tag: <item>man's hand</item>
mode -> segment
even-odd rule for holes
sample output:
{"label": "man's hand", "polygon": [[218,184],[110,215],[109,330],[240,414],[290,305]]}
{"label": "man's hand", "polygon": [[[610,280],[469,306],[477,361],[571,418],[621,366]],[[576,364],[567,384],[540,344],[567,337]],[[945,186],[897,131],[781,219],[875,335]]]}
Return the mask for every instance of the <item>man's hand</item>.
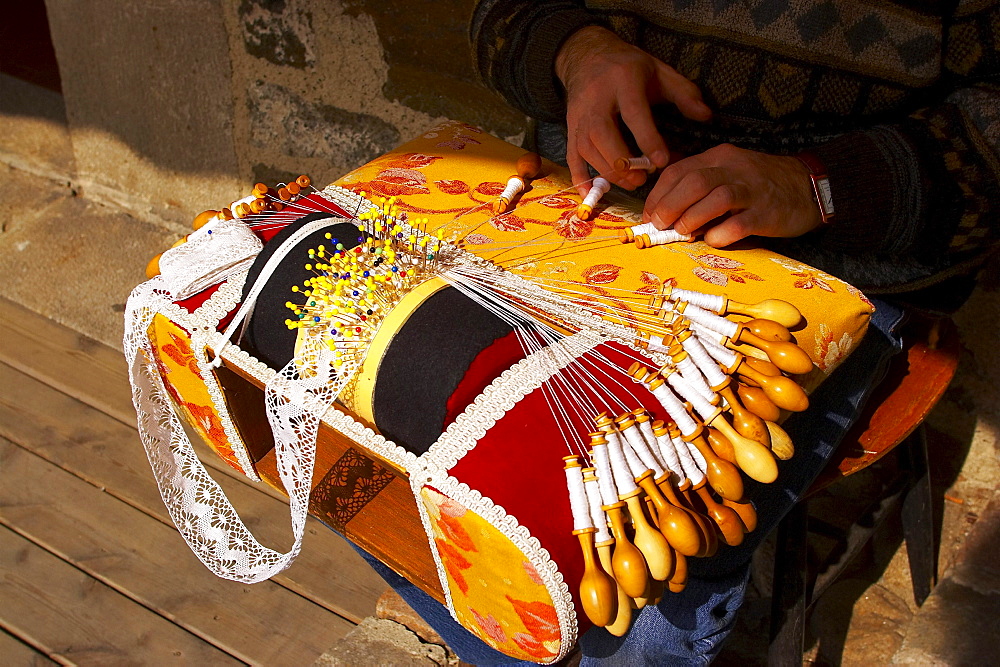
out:
{"label": "man's hand", "polygon": [[794,157],[776,156],[726,145],[721,145],[671,164],[663,171],[646,201],[643,216],[644,222],[652,222],[660,229],[672,228],[683,233],[694,233],[718,218],[729,215],[703,233],[705,242],[714,247],[724,247],[751,235],[770,237],[794,237],[802,235],[818,227],[822,222],[807,168]]}
{"label": "man's hand", "polygon": [[631,155],[617,125],[619,115],[631,131],[640,149],[660,169],[669,163],[669,149],[654,124],[650,106],[664,102],[672,102],[684,116],[693,120],[707,121],[712,113],[704,103],[697,86],[670,67],[643,51],[623,41],[610,31],[597,26],[589,26],[576,31],[562,46],[556,58],[556,73],[566,89],[568,138],[567,159],[573,181],[583,196],[588,188],[582,184],[589,180],[587,162],[613,183],[631,189],[645,182],[646,172],[615,173],[613,166],[616,159]]}

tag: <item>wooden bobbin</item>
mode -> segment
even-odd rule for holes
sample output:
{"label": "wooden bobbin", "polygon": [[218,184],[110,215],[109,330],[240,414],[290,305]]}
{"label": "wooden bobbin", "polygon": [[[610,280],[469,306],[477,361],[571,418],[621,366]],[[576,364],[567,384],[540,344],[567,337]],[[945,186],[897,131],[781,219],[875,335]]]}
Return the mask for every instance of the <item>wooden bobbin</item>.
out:
{"label": "wooden bobbin", "polygon": [[778,299],[767,299],[755,304],[744,304],[729,299],[726,305],[726,312],[744,315],[754,318],[761,318],[771,320],[787,328],[792,328],[798,325],[802,320],[801,312],[789,302]]}
{"label": "wooden bobbin", "polygon": [[621,501],[612,505],[602,506],[610,519],[612,535],[616,539],[611,561],[613,576],[616,581],[630,598],[641,598],[645,593],[649,577],[647,565],[642,553],[628,538],[625,526],[625,521],[623,513],[626,503]]}
{"label": "wooden bobbin", "polygon": [[617,612],[617,586],[615,582],[604,570],[598,562],[595,550],[594,537],[596,529],[591,528],[574,531],[579,540],[584,559],[584,573],[579,586],[579,593],[584,612],[595,626],[604,627],[614,622]]}
{"label": "wooden bobbin", "polygon": [[[632,607],[631,600],[619,584],[615,582],[616,595],[615,608],[615,616],[612,622],[604,626],[607,631],[614,636],[624,636],[630,628],[632,620]],[[601,566],[605,573],[613,577],[613,567],[612,563],[614,540],[597,544],[596,548]]]}
{"label": "wooden bobbin", "polygon": [[720,389],[719,392],[728,403],[733,419],[733,425],[737,432],[744,436],[760,443],[766,447],[770,447],[770,437],[763,419],[746,409],[738,398],[731,385]]}
{"label": "wooden bobbin", "polygon": [[757,318],[744,323],[745,326],[756,336],[764,340],[779,342],[791,342],[793,338],[791,332],[784,326],[772,320]]}
{"label": "wooden bobbin", "polygon": [[193,230],[198,230],[213,219],[220,214],[220,211],[214,210],[207,210],[198,214],[194,219],[192,225]]}
{"label": "wooden bobbin", "polygon": [[748,344],[761,350],[766,354],[770,361],[783,371],[794,374],[805,374],[811,372],[813,368],[813,363],[806,352],[794,343],[782,341],[771,341],[765,340],[755,335],[745,325],[741,325],[732,339],[734,342]]}
{"label": "wooden bobbin", "polygon": [[722,504],[737,513],[743,523],[746,533],[752,532],[757,527],[757,514],[752,504],[748,502],[741,502],[723,499]]}
{"label": "wooden bobbin", "polygon": [[795,412],[801,412],[808,408],[808,398],[802,388],[792,380],[784,376],[768,376],[754,370],[743,360],[737,368],[737,373],[746,377],[758,384],[770,401],[779,408]]}
{"label": "wooden bobbin", "polygon": [[762,419],[766,422],[776,422],[780,417],[780,409],[770,400],[759,386],[751,386],[741,383],[737,383],[737,394],[746,409],[752,412]]}
{"label": "wooden bobbin", "polygon": [[[733,447],[737,464],[741,470],[751,478],[762,483],[771,483],[777,478],[778,472],[777,464],[768,446],[744,436],[737,432],[726,420],[723,414],[719,414],[710,422],[711,426],[716,428],[729,440]],[[729,497],[731,501],[739,498]]]}
{"label": "wooden bobbin", "polygon": [[159,261],[163,253],[159,253],[152,258],[145,267],[145,274],[148,279],[150,279],[160,274]]}
{"label": "wooden bobbin", "polygon": [[738,514],[732,509],[720,504],[714,499],[706,486],[703,484],[693,489],[703,504],[707,515],[713,520],[725,542],[730,546],[737,546],[742,543],[744,535],[744,525]]}
{"label": "wooden bobbin", "polygon": [[765,425],[769,432],[771,441],[771,450],[778,459],[785,460],[789,460],[794,454],[794,445],[790,437],[784,429],[776,423],[771,421],[764,421]]}

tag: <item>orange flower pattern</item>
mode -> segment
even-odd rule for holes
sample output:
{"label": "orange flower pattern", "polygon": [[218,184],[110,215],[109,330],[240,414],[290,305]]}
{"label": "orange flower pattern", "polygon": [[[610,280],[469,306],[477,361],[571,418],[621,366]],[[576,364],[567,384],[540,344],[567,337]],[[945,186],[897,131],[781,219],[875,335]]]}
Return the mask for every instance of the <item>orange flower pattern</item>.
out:
{"label": "orange flower pattern", "polygon": [[477,514],[431,487],[421,489],[421,499],[429,517],[437,552],[445,571],[454,612],[460,622],[488,645],[516,659],[550,663],[559,653],[562,635],[557,613],[546,588],[536,569],[508,538]]}
{"label": "orange flower pattern", "polygon": [[[795,332],[801,340],[812,340],[824,323],[839,341],[845,332],[857,341],[864,332],[872,307],[859,291],[846,289],[846,284],[813,268],[762,249],[718,250],[700,242],[671,244],[643,250],[617,240],[620,229],[641,223],[640,203],[622,203],[610,196],[595,208],[596,217],[584,222],[575,215],[579,199],[565,169],[545,162],[542,176],[515,199],[513,210],[495,217],[491,205],[503,190],[522,151],[466,124],[451,120],[426,132],[423,136],[343,177],[337,184],[378,197],[396,196],[400,212],[426,220],[430,229],[444,228],[446,237],[465,238],[467,249],[521,276],[567,294],[573,289],[573,300],[615,314],[616,321],[630,320],[629,311],[644,310],[650,298],[664,283],[702,292],[719,293],[745,304],[768,298],[782,298],[798,305],[805,318],[805,329]],[[619,267],[615,273],[601,267]]]}
{"label": "orange flower pattern", "polygon": [[179,413],[214,451],[231,466],[244,474],[223,428],[221,420],[212,403],[190,344],[188,333],[178,325],[160,314],[156,314],[149,328],[149,336],[152,347],[155,364],[168,392],[178,408]]}

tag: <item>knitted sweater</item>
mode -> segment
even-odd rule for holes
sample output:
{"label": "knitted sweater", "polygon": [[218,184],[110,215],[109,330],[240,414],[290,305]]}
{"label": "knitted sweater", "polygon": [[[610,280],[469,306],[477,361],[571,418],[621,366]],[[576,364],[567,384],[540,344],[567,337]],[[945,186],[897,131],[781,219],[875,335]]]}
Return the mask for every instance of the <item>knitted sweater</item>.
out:
{"label": "knitted sweater", "polygon": [[688,121],[668,105],[654,109],[657,124],[672,150],[691,155],[724,142],[774,154],[790,154],[807,149],[818,155],[827,168],[836,209],[835,223],[799,239],[786,241],[781,249],[875,292],[900,292],[923,288],[975,268],[1000,242],[1000,4],[995,0],[635,0],[480,0],[472,20],[471,35],[476,66],[485,82],[513,105],[539,120],[565,123],[565,101],[553,68],[556,54],[567,37],[585,25],[602,25],[676,69],[699,87],[715,118],[707,124]]}

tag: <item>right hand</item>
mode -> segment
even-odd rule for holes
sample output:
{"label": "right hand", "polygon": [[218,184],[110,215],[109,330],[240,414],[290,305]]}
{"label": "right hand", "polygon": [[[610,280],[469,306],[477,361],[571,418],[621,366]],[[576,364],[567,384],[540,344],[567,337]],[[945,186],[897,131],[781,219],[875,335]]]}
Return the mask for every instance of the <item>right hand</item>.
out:
{"label": "right hand", "polygon": [[590,180],[587,163],[618,186],[633,189],[646,181],[646,172],[637,170],[624,173],[613,172],[615,159],[631,156],[618,127],[619,115],[632,133],[641,151],[660,169],[669,163],[669,149],[654,123],[651,106],[658,103],[671,102],[686,118],[704,122],[711,118],[711,111],[704,102],[697,86],[668,65],[620,39],[613,32],[598,26],[588,26],[572,34],[561,47],[556,59],[556,73],[566,90],[567,104],[567,160],[573,182],[583,197],[589,189],[585,183]]}

